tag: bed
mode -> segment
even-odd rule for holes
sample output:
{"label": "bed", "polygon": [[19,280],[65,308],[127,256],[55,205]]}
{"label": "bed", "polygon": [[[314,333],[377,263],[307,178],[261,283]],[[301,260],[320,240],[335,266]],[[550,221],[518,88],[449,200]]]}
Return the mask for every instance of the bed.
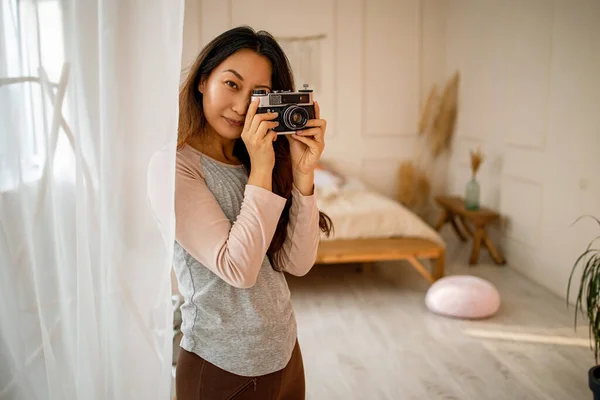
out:
{"label": "bed", "polygon": [[[334,225],[334,234],[328,238],[322,235],[317,257],[316,264],[356,263],[370,270],[376,261],[406,260],[431,284],[444,275],[445,243],[437,232],[416,215],[399,203],[382,195],[370,188],[357,178],[344,177],[325,166],[320,166],[315,175],[315,191],[320,209],[330,217]],[[432,267],[427,268],[422,261],[429,260]]]}

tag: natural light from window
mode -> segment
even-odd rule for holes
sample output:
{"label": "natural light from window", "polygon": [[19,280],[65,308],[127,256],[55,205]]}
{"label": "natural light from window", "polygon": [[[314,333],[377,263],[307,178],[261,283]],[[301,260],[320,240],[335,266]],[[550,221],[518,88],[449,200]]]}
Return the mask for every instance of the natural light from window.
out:
{"label": "natural light from window", "polygon": [[[2,24],[0,51],[5,53],[0,56],[0,78],[39,77],[39,67],[43,67],[50,81],[57,84],[65,58],[63,17],[59,0],[28,1],[24,0],[3,0],[0,16]],[[46,154],[48,137],[53,111],[49,96],[43,93],[40,83],[36,82],[6,84],[0,88],[0,102],[3,108],[10,111],[3,115],[4,122],[0,122],[0,187],[12,187],[20,181],[31,182],[40,178]],[[63,116],[68,120],[67,100],[62,105]],[[61,137],[58,147],[64,149],[64,141]],[[14,143],[18,143],[19,152],[7,150],[16,148]],[[16,165],[20,165],[20,173],[13,170]],[[56,158],[60,165],[61,153]]]}

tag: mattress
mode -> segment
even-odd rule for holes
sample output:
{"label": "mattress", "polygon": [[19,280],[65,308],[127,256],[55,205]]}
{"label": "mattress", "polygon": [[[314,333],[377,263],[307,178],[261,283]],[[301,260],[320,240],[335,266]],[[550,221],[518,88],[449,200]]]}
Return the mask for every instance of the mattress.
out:
{"label": "mattress", "polygon": [[334,234],[328,238],[322,233],[322,241],[331,240],[373,238],[408,237],[428,239],[444,246],[444,241],[437,232],[414,213],[399,203],[368,188],[359,180],[350,178],[338,188],[328,185],[316,186],[316,192],[319,208],[331,218],[334,225]]}

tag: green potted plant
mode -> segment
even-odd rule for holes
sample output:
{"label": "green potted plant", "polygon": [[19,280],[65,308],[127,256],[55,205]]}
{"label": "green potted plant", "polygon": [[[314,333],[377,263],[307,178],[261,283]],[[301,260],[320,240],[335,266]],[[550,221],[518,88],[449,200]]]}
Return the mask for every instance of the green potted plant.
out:
{"label": "green potted plant", "polygon": [[[567,308],[569,305],[570,291],[572,279],[576,270],[581,266],[583,268],[579,284],[575,306],[574,320],[575,330],[577,327],[577,316],[580,311],[582,315],[586,315],[589,322],[589,328],[590,348],[594,351],[595,361],[596,365],[590,368],[588,374],[589,386],[594,395],[594,400],[600,400],[600,366],[598,364],[600,341],[600,248],[593,245],[600,239],[600,235],[590,242],[585,251],[583,251],[577,259],[572,269],[569,279],[567,290]],[[592,217],[600,226],[600,220],[594,217]]]}

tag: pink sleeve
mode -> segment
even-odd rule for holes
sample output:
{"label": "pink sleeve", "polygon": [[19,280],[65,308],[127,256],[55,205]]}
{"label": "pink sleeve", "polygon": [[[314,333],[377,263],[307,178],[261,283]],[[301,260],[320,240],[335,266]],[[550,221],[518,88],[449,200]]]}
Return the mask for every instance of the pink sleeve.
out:
{"label": "pink sleeve", "polygon": [[297,188],[293,185],[292,194],[292,204],[290,208],[290,216],[287,231],[287,236],[282,248],[277,254],[276,262],[287,272],[293,275],[302,276],[309,272],[315,262],[317,254],[320,239],[319,214],[316,197],[314,193],[309,196],[302,195]]}
{"label": "pink sleeve", "polygon": [[199,162],[190,162],[185,156],[178,154],[176,169],[175,192],[176,240],[188,253],[222,279],[233,286],[241,288],[251,288],[255,283],[263,261],[274,234],[285,203],[285,199],[265,189],[251,185],[246,185],[240,212],[235,222],[231,224],[212,193],[206,184]]}

